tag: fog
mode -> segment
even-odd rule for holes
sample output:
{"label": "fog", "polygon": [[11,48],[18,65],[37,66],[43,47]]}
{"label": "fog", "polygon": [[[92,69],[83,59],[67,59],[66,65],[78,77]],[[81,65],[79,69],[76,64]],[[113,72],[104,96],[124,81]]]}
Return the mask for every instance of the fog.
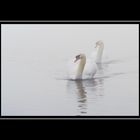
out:
{"label": "fog", "polygon": [[[2,106],[1,110],[3,116],[35,116],[60,116],[66,115],[73,116],[81,115],[94,116],[106,116],[104,115],[113,116],[135,116],[139,114],[139,108],[138,79],[139,76],[138,71],[138,67],[139,27],[137,24],[3,24],[1,27],[1,34],[2,62],[2,91],[1,95]],[[96,74],[94,79],[90,80],[72,81],[65,79],[66,71],[66,66],[69,59],[80,53],[84,53],[89,56],[98,40],[102,40],[104,43],[104,52],[108,57],[111,63],[102,64],[98,66],[100,72]]]}

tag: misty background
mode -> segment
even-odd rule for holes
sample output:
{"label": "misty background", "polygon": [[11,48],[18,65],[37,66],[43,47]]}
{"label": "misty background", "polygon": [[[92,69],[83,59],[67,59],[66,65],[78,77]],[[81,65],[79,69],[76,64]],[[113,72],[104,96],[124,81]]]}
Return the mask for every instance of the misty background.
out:
{"label": "misty background", "polygon": [[[1,95],[2,107],[2,115],[46,115],[44,116],[53,115],[93,115],[91,116],[100,115],[138,115],[139,105],[138,82],[138,50],[139,42],[138,35],[139,28],[137,24],[58,24],[2,24],[1,29],[2,67],[2,91]],[[63,79],[66,74],[66,66],[69,59],[80,53],[85,53],[87,57],[93,50],[95,43],[99,40],[103,40],[105,48],[104,49],[110,60],[114,60],[109,64],[103,64],[101,67],[103,73],[99,73],[101,78],[89,81],[76,82],[67,80],[59,80],[58,78]]]}

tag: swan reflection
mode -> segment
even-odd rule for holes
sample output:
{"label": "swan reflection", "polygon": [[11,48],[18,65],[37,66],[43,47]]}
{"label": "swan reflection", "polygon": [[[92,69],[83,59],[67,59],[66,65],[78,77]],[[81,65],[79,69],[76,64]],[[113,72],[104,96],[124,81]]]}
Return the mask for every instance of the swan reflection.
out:
{"label": "swan reflection", "polygon": [[76,86],[77,90],[77,92],[76,92],[78,96],[78,109],[80,112],[81,113],[87,113],[86,109],[87,111],[87,97],[86,93],[85,88],[83,85],[82,81],[75,81]]}
{"label": "swan reflection", "polygon": [[67,86],[68,93],[72,94],[77,95],[76,100],[77,98],[77,108],[78,114],[79,112],[82,116],[82,114],[86,114],[88,110],[88,103],[91,102],[95,102],[97,100],[98,96],[103,96],[103,87],[104,79],[102,78],[98,79],[94,79],[82,80],[71,81],[73,80],[68,81]]}

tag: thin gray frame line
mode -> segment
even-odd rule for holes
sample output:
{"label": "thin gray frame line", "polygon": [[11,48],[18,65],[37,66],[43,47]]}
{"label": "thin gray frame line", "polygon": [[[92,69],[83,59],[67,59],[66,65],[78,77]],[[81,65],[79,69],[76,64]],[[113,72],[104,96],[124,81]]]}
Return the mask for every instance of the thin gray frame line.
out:
{"label": "thin gray frame line", "polygon": [[10,120],[8,119],[13,120],[57,120],[55,119],[60,120],[103,120],[101,119],[106,120],[139,120],[140,118],[116,118],[118,117],[114,118],[109,117],[111,118],[53,118],[49,117],[51,118],[0,118],[0,120]]}
{"label": "thin gray frame line", "polygon": [[82,22],[86,22],[84,23],[89,22],[127,22],[125,23],[129,22],[133,22],[131,23],[136,22],[140,22],[140,20],[126,20],[128,21],[122,20],[109,20],[103,21],[105,20],[101,21],[103,20],[0,20],[0,22],[80,22],[78,23]]}

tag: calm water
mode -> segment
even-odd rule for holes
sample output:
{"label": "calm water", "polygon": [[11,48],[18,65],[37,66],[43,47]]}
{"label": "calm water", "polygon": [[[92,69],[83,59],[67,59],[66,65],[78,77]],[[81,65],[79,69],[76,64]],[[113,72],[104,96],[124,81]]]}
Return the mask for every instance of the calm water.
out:
{"label": "calm water", "polygon": [[[120,25],[102,25],[104,24],[96,25],[90,25],[85,25],[2,25],[2,115],[39,115],[43,116],[56,115],[67,115],[71,116],[84,115],[100,116],[109,115],[113,116],[114,115],[138,115],[139,111],[138,76],[138,25]],[[66,66],[69,59],[74,56],[80,53],[85,53],[87,57],[92,52],[97,40],[103,40],[105,47],[105,52],[108,57],[108,62],[98,65],[98,71],[94,79],[73,81],[66,79]]]}

